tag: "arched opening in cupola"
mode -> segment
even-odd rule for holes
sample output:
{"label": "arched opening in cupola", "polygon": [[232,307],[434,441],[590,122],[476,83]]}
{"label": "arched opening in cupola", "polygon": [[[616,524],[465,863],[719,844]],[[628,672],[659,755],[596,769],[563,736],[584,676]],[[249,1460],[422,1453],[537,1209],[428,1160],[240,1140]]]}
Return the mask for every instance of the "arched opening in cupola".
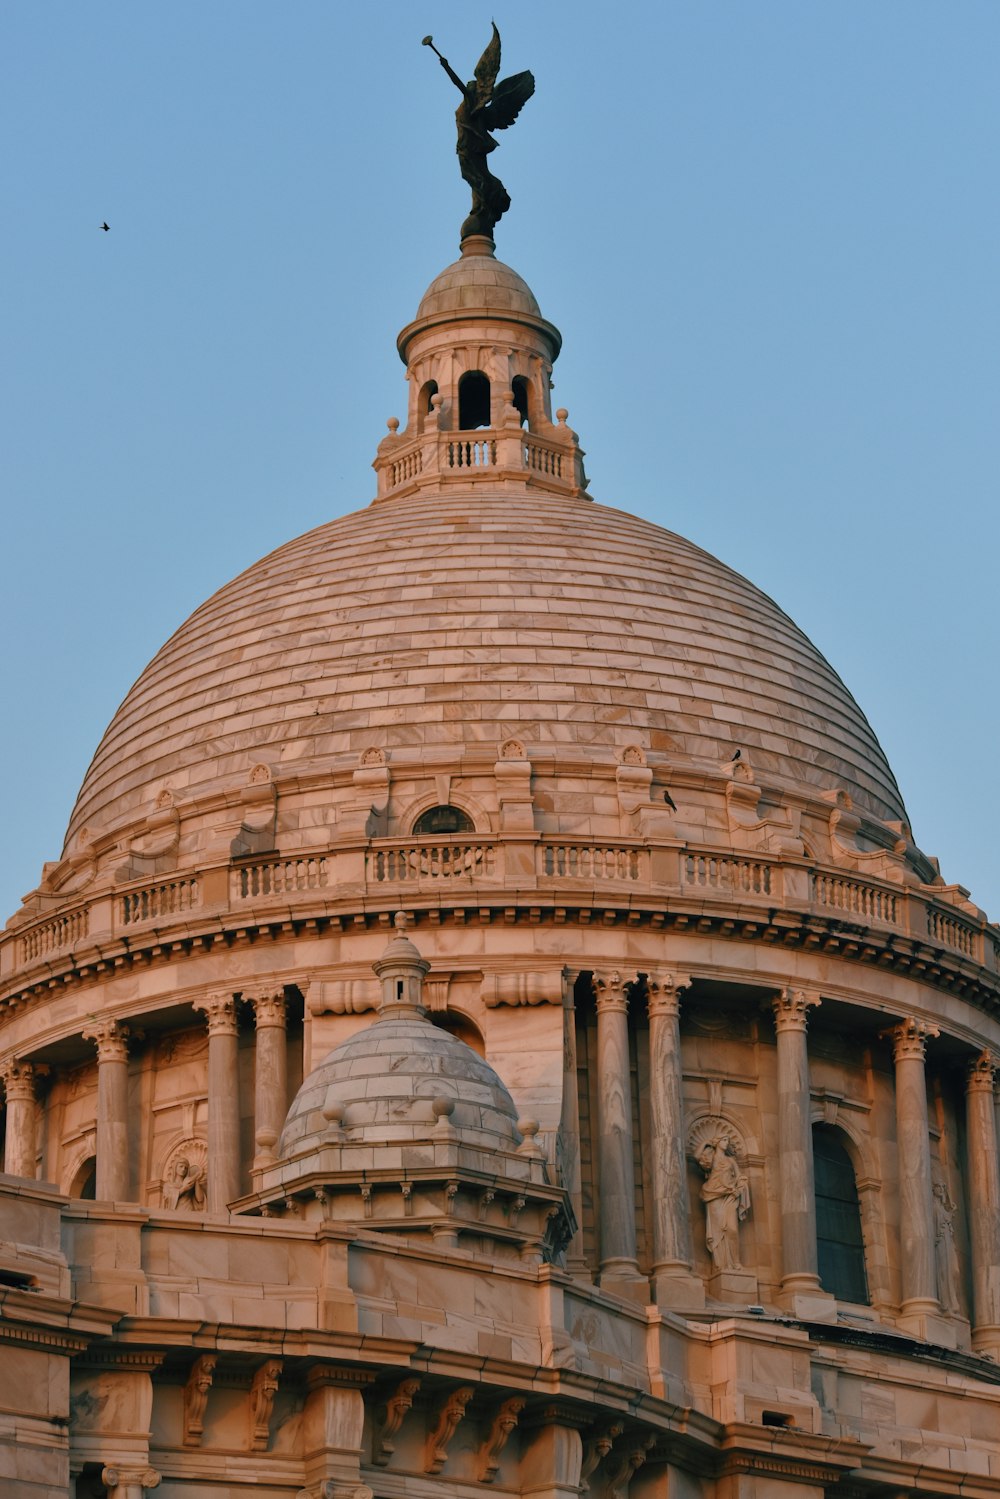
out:
{"label": "arched opening in cupola", "polygon": [[73,1198],[84,1200],[96,1200],[96,1156],[89,1156],[79,1165],[69,1189],[68,1195]]}
{"label": "arched opening in cupola", "polygon": [[813,1129],[813,1140],[818,1267],[822,1288],[840,1300],[868,1305],[869,1297],[859,1198],[854,1167],[840,1131],[826,1124],[817,1124]]}
{"label": "arched opening in cupola", "polygon": [[481,370],[468,371],[460,377],[458,388],[459,408],[459,429],[465,431],[491,426],[490,380]]}
{"label": "arched opening in cupola", "polygon": [[456,1010],[448,1009],[442,1012],[431,1013],[428,1017],[434,1025],[452,1035],[466,1044],[481,1057],[485,1058],[486,1052],[483,1034],[471,1019]]}
{"label": "arched opening in cupola", "polygon": [[420,814],[413,827],[413,835],[439,835],[474,832],[475,828],[472,820],[464,811],[450,804],[433,806]]}
{"label": "arched opening in cupola", "polygon": [[439,388],[436,380],[431,379],[425,382],[419,391],[417,406],[417,430],[422,432],[425,428],[427,419],[432,410],[432,399],[438,392]]}
{"label": "arched opening in cupola", "polygon": [[529,425],[529,383],[526,377],[518,376],[513,379],[512,384],[513,405],[518,413],[522,427]]}

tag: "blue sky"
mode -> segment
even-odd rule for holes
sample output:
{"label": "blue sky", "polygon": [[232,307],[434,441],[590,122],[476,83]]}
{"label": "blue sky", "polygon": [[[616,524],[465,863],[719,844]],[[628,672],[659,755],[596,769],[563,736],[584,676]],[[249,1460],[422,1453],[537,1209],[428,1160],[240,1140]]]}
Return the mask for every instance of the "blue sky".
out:
{"label": "blue sky", "polygon": [[91,754],[126,689],[185,615],[222,583],[283,540],[372,499],[374,446],[406,398],[394,341],[432,276],[454,258],[468,197],[453,154],[453,90],[420,38],[428,31],[465,77],[485,44],[494,12],[503,36],[505,72],[532,67],[538,90],[494,161],[515,202],[498,229],[498,254],[524,275],[565,338],[554,391],[582,438],[595,498],[648,517],[706,547],[773,595],[833,662],[871,719],[902,787],[918,843],[995,918],[1000,916],[996,844],[998,441],[1000,394],[999,8],[993,0],[670,0],[612,8],[570,3],[266,3],[8,2],[0,13],[6,228],[0,244],[0,460],[4,501],[0,766],[7,797],[0,905],[9,914],[61,848],[63,829]]}

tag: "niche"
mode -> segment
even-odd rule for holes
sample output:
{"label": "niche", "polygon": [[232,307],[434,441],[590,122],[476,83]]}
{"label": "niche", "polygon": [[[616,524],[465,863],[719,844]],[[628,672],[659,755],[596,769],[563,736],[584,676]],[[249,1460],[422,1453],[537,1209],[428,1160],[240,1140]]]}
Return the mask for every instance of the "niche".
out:
{"label": "niche", "polygon": [[458,388],[459,408],[459,429],[465,431],[473,430],[490,426],[491,415],[490,404],[490,383],[488,378],[482,371],[467,371],[460,379]]}

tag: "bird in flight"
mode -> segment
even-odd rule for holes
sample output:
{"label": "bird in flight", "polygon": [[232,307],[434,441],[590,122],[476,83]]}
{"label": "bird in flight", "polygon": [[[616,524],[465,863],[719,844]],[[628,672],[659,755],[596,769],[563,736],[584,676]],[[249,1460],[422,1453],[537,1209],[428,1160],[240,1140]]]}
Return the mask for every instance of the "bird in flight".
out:
{"label": "bird in flight", "polygon": [[104,231],[109,231],[110,225],[106,221],[101,224],[100,228]]}

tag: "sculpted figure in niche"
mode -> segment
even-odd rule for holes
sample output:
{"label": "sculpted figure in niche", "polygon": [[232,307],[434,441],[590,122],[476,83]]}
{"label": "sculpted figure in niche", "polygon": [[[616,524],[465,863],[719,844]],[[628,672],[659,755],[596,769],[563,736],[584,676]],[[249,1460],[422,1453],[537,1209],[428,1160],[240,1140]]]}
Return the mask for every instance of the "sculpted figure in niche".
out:
{"label": "sculpted figure in niche", "polygon": [[746,1175],[740,1170],[731,1138],[727,1135],[719,1135],[705,1143],[698,1152],[696,1159],[706,1178],[701,1189],[706,1216],[706,1243],[716,1271],[740,1270],[738,1225],[747,1215],[750,1205],[749,1187]]}
{"label": "sculpted figure in niche", "polygon": [[960,1311],[958,1265],[953,1222],[956,1206],[944,1184],[934,1185],[935,1245],[938,1298],[943,1311],[954,1315]]}
{"label": "sculpted figure in niche", "polygon": [[182,1153],[175,1156],[169,1164],[166,1176],[161,1189],[164,1207],[177,1210],[203,1211],[206,1201],[206,1170],[204,1162]]}

